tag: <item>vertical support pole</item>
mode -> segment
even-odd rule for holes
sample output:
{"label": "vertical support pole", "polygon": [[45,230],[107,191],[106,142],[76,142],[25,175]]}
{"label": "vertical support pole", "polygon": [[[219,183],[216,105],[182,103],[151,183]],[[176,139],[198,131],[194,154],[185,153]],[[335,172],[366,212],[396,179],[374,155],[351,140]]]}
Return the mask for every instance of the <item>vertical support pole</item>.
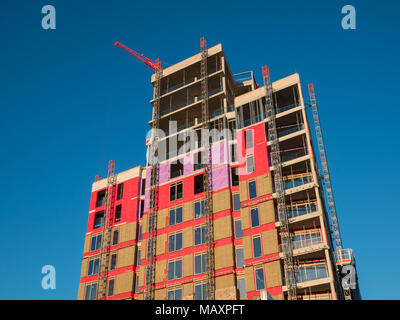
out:
{"label": "vertical support pole", "polygon": [[102,237],[102,242],[100,254],[100,262],[97,288],[98,287],[96,299],[98,300],[106,298],[106,294],[108,281],[108,277],[111,240],[112,226],[114,216],[115,206],[115,190],[117,181],[117,177],[115,174],[115,162],[112,160],[110,160],[108,166],[107,184],[106,195],[106,199]]}
{"label": "vertical support pole", "polygon": [[205,204],[207,239],[207,264],[206,269],[208,274],[207,281],[207,300],[215,300],[215,270],[214,243],[213,209],[212,190],[212,145],[210,142],[210,126],[208,104],[208,82],[207,65],[208,53],[204,36],[200,41],[201,53],[201,76],[202,78],[201,83],[202,105],[202,118],[203,122],[202,127],[202,146],[204,146],[203,157],[202,161],[204,166],[203,184],[205,193]]}
{"label": "vertical support pole", "polygon": [[147,260],[145,286],[145,300],[154,300],[155,296],[156,257],[157,231],[157,215],[159,203],[158,188],[159,190],[159,162],[160,156],[158,153],[158,142],[159,138],[158,135],[160,111],[160,94],[162,71],[160,61],[156,60],[159,67],[156,71],[155,78],[155,100],[153,110],[153,124],[152,143],[150,147],[151,166],[150,181],[150,207],[148,223],[148,227],[149,237],[147,243],[147,248],[143,248],[143,250],[147,250]]}
{"label": "vertical support pole", "polygon": [[286,285],[288,289],[288,300],[297,300],[297,290],[295,273],[296,273],[293,257],[293,245],[289,230],[289,220],[286,206],[285,193],[285,188],[282,173],[282,166],[280,154],[278,137],[277,133],[275,117],[275,109],[273,103],[273,90],[268,67],[264,66],[262,69],[265,89],[266,109],[268,119],[268,129],[269,143],[271,146],[271,154],[272,164],[275,168],[274,173],[274,181],[277,198],[278,217],[281,222],[281,228],[280,232],[282,239],[282,242],[287,245],[282,246],[284,259]]}

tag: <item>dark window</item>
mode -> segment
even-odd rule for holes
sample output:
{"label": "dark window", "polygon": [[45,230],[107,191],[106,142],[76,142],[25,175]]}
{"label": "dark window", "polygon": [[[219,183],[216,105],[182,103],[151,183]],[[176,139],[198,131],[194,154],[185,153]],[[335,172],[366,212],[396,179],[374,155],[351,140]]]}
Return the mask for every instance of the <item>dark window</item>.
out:
{"label": "dark window", "polygon": [[245,278],[242,278],[238,279],[238,287],[240,294],[240,299],[245,299],[247,298],[247,294],[245,286]]}
{"label": "dark window", "polygon": [[202,157],[202,152],[198,152],[194,154],[193,159],[193,170],[195,171],[204,168]]}
{"label": "dark window", "polygon": [[245,139],[246,149],[249,148],[253,147],[253,129],[250,129],[245,131]]}
{"label": "dark window", "polygon": [[172,252],[177,251],[182,249],[182,232],[178,233],[169,235],[169,252]]}
{"label": "dark window", "polygon": [[92,284],[86,285],[85,300],[96,300],[97,288],[97,283]]}
{"label": "dark window", "polygon": [[231,162],[236,162],[237,160],[237,144],[231,144]]}
{"label": "dark window", "polygon": [[194,299],[197,300],[206,300],[207,298],[208,284],[206,283],[203,284],[195,285],[195,295]]}
{"label": "dark window", "polygon": [[194,203],[194,218],[196,219],[204,216],[205,214],[205,202],[206,201],[202,200]]}
{"label": "dark window", "polygon": [[259,215],[258,208],[252,208],[251,211],[251,221],[252,227],[255,227],[259,226],[260,222],[259,221]]}
{"label": "dark window", "polygon": [[121,220],[121,216],[122,206],[120,205],[119,204],[116,208],[115,218],[115,222],[117,222]]}
{"label": "dark window", "polygon": [[96,246],[96,250],[100,250],[101,249],[102,241],[102,236],[101,234],[97,236]]}
{"label": "dark window", "polygon": [[195,175],[194,182],[194,192],[195,194],[202,193],[204,190],[204,181],[203,174],[201,174],[196,176]]}
{"label": "dark window", "polygon": [[261,269],[256,269],[255,273],[256,279],[256,290],[261,290],[265,289],[264,273],[263,269],[259,268]]}
{"label": "dark window", "polygon": [[122,183],[118,185],[117,198],[117,200],[121,200],[123,196],[123,183]]}
{"label": "dark window", "polygon": [[194,233],[195,237],[195,245],[197,245],[204,244],[206,241],[206,226],[201,226],[196,228],[195,229]]}
{"label": "dark window", "polygon": [[[183,165],[180,160],[176,160],[177,163],[171,163],[170,166],[170,179],[175,178],[180,176],[183,175],[184,166]],[[183,162],[183,159],[182,160]]]}
{"label": "dark window", "polygon": [[253,239],[253,248],[254,258],[257,258],[262,256],[262,250],[261,241],[261,237],[256,237],[254,238]]}
{"label": "dark window", "polygon": [[239,184],[239,178],[238,171],[238,167],[234,167],[236,168],[231,168],[232,185],[233,186],[238,186]]}
{"label": "dark window", "polygon": [[264,123],[265,131],[266,141],[269,141],[269,135],[268,122],[266,122]]}
{"label": "dark window", "polygon": [[240,196],[240,194],[233,194],[233,211],[239,211],[241,207]]}
{"label": "dark window", "polygon": [[207,254],[205,253],[198,255],[195,256],[195,274],[198,274],[206,272],[207,266],[206,268],[207,264],[206,258],[207,260]]}
{"label": "dark window", "polygon": [[183,197],[183,182],[181,181],[175,184],[170,185],[170,201],[174,201]]}
{"label": "dark window", "polygon": [[144,200],[141,200],[140,203],[140,218],[142,218],[144,213]]}
{"label": "dark window", "polygon": [[116,267],[117,254],[113,254],[111,255],[110,270],[114,270]]}
{"label": "dark window", "polygon": [[118,244],[119,232],[119,230],[115,230],[113,233],[113,240],[112,245],[114,245]]}
{"label": "dark window", "polygon": [[178,207],[174,209],[171,209],[169,213],[170,213],[169,218],[169,225],[172,226],[177,224],[182,223],[183,208],[182,207]]}
{"label": "dark window", "polygon": [[248,183],[249,189],[249,198],[252,199],[253,199],[257,197],[256,182],[257,181],[251,181]]}
{"label": "dark window", "polygon": [[108,285],[108,295],[109,297],[114,295],[114,285],[115,279],[110,279]]}
{"label": "dark window", "polygon": [[235,223],[235,238],[237,238],[238,239],[243,237],[242,229],[241,220],[235,220],[234,225]]}
{"label": "dark window", "polygon": [[237,248],[236,251],[237,267],[238,268],[243,268],[245,263],[244,260],[244,253],[243,248]]}
{"label": "dark window", "polygon": [[104,211],[100,211],[95,214],[94,223],[94,228],[97,228],[103,225],[104,223]]}
{"label": "dark window", "polygon": [[97,236],[92,236],[91,241],[91,249],[89,250],[93,251],[96,250],[96,244]]}
{"label": "dark window", "polygon": [[136,275],[136,293],[139,293],[139,275]]}
{"label": "dark window", "polygon": [[96,259],[95,259],[94,263],[94,267],[93,274],[98,274],[99,272],[100,259],[98,258]]}
{"label": "dark window", "polygon": [[93,251],[101,249],[102,235],[100,234],[96,236],[92,236],[91,243],[91,251]]}
{"label": "dark window", "polygon": [[99,265],[100,259],[98,258],[94,259],[89,261],[88,272],[87,276],[98,274],[99,270]]}
{"label": "dark window", "polygon": [[141,191],[141,195],[144,195],[145,193],[146,179],[142,179]]}
{"label": "dark window", "polygon": [[142,227],[140,224],[139,228],[138,241],[141,241],[142,239]]}
{"label": "dark window", "polygon": [[87,274],[88,276],[93,274],[93,268],[94,260],[90,260],[88,266],[88,272]]}
{"label": "dark window", "polygon": [[102,190],[97,193],[97,197],[96,206],[97,207],[104,205],[105,205],[106,201],[106,190]]}
{"label": "dark window", "polygon": [[137,266],[140,266],[141,264],[141,251],[139,248],[138,253],[137,262]]}
{"label": "dark window", "polygon": [[247,169],[247,173],[251,173],[255,171],[254,162],[254,158],[253,154],[249,154],[251,155],[247,155],[246,160]]}
{"label": "dark window", "polygon": [[168,280],[172,280],[181,278],[182,276],[182,260],[178,260],[174,261],[170,261],[168,264]]}
{"label": "dark window", "polygon": [[182,289],[174,289],[176,290],[172,290],[168,291],[168,300],[181,300],[182,298]]}

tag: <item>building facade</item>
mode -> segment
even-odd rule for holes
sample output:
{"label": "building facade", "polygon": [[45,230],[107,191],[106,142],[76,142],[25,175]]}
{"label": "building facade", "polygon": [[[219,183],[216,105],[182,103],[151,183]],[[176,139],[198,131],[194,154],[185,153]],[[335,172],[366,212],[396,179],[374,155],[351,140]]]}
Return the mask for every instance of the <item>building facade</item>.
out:
{"label": "building facade", "polygon": [[[266,89],[255,82],[252,72],[233,75],[221,45],[208,48],[207,69],[208,101],[211,147],[212,215],[214,230],[213,234],[215,291],[215,299],[288,299],[288,291],[285,279],[284,249],[288,244],[281,234],[281,223],[277,213],[274,173],[268,140],[268,122],[265,99]],[[205,204],[202,152],[202,138],[201,53],[163,70],[159,100],[159,149],[158,202],[155,269],[155,299],[206,299],[208,282]],[[299,74],[294,74],[272,83],[276,122],[285,191],[286,210],[289,216],[291,244],[293,252],[297,299],[342,299],[343,295],[336,266],[327,213],[302,92]],[[112,211],[111,231],[113,243],[108,247],[107,294],[104,299],[144,299],[146,268],[148,261],[150,182],[151,169],[149,163],[144,167],[139,167],[117,174]],[[106,200],[107,178],[93,182],[87,231],[85,240],[78,299],[98,299],[98,282]],[[154,106],[156,95],[150,100]],[[153,75],[152,84],[157,80]]]}

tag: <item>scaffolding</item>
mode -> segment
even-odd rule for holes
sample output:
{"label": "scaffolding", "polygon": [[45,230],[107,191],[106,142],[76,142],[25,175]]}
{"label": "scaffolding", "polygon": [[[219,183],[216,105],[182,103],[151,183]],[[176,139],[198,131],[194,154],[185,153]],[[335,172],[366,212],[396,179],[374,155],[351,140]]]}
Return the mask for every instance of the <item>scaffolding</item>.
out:
{"label": "scaffolding", "polygon": [[147,260],[145,286],[145,300],[154,300],[155,296],[155,284],[156,262],[157,227],[157,219],[158,205],[159,173],[158,142],[159,116],[160,118],[160,95],[162,72],[161,66],[160,68],[155,69],[155,84],[154,91],[155,97],[153,109],[153,122],[152,143],[150,146],[151,167],[150,178],[150,208],[148,222],[148,231],[149,237],[147,241]]}
{"label": "scaffolding", "polygon": [[115,162],[112,160],[110,160],[108,166],[107,184],[106,193],[106,200],[104,218],[104,222],[102,236],[102,242],[100,254],[100,264],[98,280],[98,285],[97,300],[106,298],[107,292],[109,266],[112,228],[114,211],[115,211],[115,191],[117,180],[117,175],[115,175]]}
{"label": "scaffolding", "polygon": [[279,144],[275,116],[275,110],[273,100],[273,90],[268,67],[264,66],[262,69],[265,89],[265,93],[266,111],[268,119],[268,133],[269,143],[271,147],[271,156],[272,164],[274,167],[274,180],[275,190],[277,197],[277,202],[278,216],[281,223],[281,233],[282,241],[286,244],[283,248],[283,252],[285,272],[285,279],[288,292],[288,300],[297,300],[296,280],[295,273],[295,267],[293,255],[293,245],[289,230],[289,219],[286,206],[285,193],[285,186],[282,174],[282,166],[279,148]]}
{"label": "scaffolding", "polygon": [[202,117],[203,121],[202,128],[202,144],[204,147],[204,151],[202,155],[202,162],[205,168],[203,178],[203,183],[205,195],[205,204],[206,224],[207,236],[206,234],[207,252],[207,300],[215,300],[215,271],[214,240],[213,212],[212,189],[212,146],[210,142],[210,121],[208,107],[208,101],[209,91],[208,93],[207,65],[208,53],[204,36],[200,41],[201,53],[201,75]]}

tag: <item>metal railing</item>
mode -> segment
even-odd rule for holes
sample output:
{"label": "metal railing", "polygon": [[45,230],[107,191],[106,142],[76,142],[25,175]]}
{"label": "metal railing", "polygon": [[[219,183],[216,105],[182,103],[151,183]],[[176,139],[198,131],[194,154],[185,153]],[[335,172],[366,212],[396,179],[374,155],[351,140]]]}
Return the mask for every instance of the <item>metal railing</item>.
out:
{"label": "metal railing", "polygon": [[316,212],[317,211],[317,207],[316,203],[308,203],[304,204],[296,206],[288,206],[287,209],[288,214],[289,218],[293,218]]}
{"label": "metal railing", "polygon": [[348,264],[352,264],[354,259],[353,250],[351,249],[341,249],[336,251],[335,253],[336,263],[341,265]]}
{"label": "metal railing", "polygon": [[327,278],[328,276],[328,272],[325,263],[321,263],[317,264],[303,265],[298,266],[298,267],[295,273],[296,281],[298,283],[310,281]]}
{"label": "metal railing", "polygon": [[318,294],[310,294],[298,295],[297,298],[299,300],[331,300],[331,294],[329,293],[322,293]]}
{"label": "metal railing", "polygon": [[[266,111],[262,113],[264,114],[263,115],[259,114],[245,120],[243,120],[243,127],[241,127],[241,123],[239,121],[238,126],[239,130],[240,129],[256,123],[259,122],[267,117]],[[300,103],[296,103],[292,104],[275,108],[275,115],[276,115],[280,113],[291,109],[297,107],[301,105]]]}
{"label": "metal railing", "polygon": [[[286,129],[287,130],[278,131],[277,134],[279,138],[290,134],[295,132],[300,131],[304,129],[304,125],[302,124],[298,124],[300,125],[296,125],[292,128]],[[267,137],[267,141],[269,141],[268,139]],[[276,129],[279,130],[279,128]]]}
{"label": "metal railing", "polygon": [[[283,177],[284,181],[284,186],[285,190],[291,189],[302,185],[310,183],[314,180],[312,178],[312,174],[311,172],[301,176],[292,178],[289,178],[289,176],[285,176]],[[273,192],[275,192],[275,186],[273,186]]]}
{"label": "metal railing", "polygon": [[308,173],[307,175],[302,175],[304,176],[297,177],[290,179],[286,178],[288,177],[283,177],[284,181],[284,185],[285,189],[289,189],[293,188],[309,183],[311,183],[313,179],[312,178],[312,173]]}
{"label": "metal railing", "polygon": [[[301,235],[293,235],[292,238],[293,249],[307,249],[307,248],[311,250],[316,246],[322,243],[322,239],[319,231],[315,231],[315,232],[306,233]],[[287,245],[286,243],[282,243],[281,242],[280,247],[281,252],[285,252],[285,248],[287,251]]]}

